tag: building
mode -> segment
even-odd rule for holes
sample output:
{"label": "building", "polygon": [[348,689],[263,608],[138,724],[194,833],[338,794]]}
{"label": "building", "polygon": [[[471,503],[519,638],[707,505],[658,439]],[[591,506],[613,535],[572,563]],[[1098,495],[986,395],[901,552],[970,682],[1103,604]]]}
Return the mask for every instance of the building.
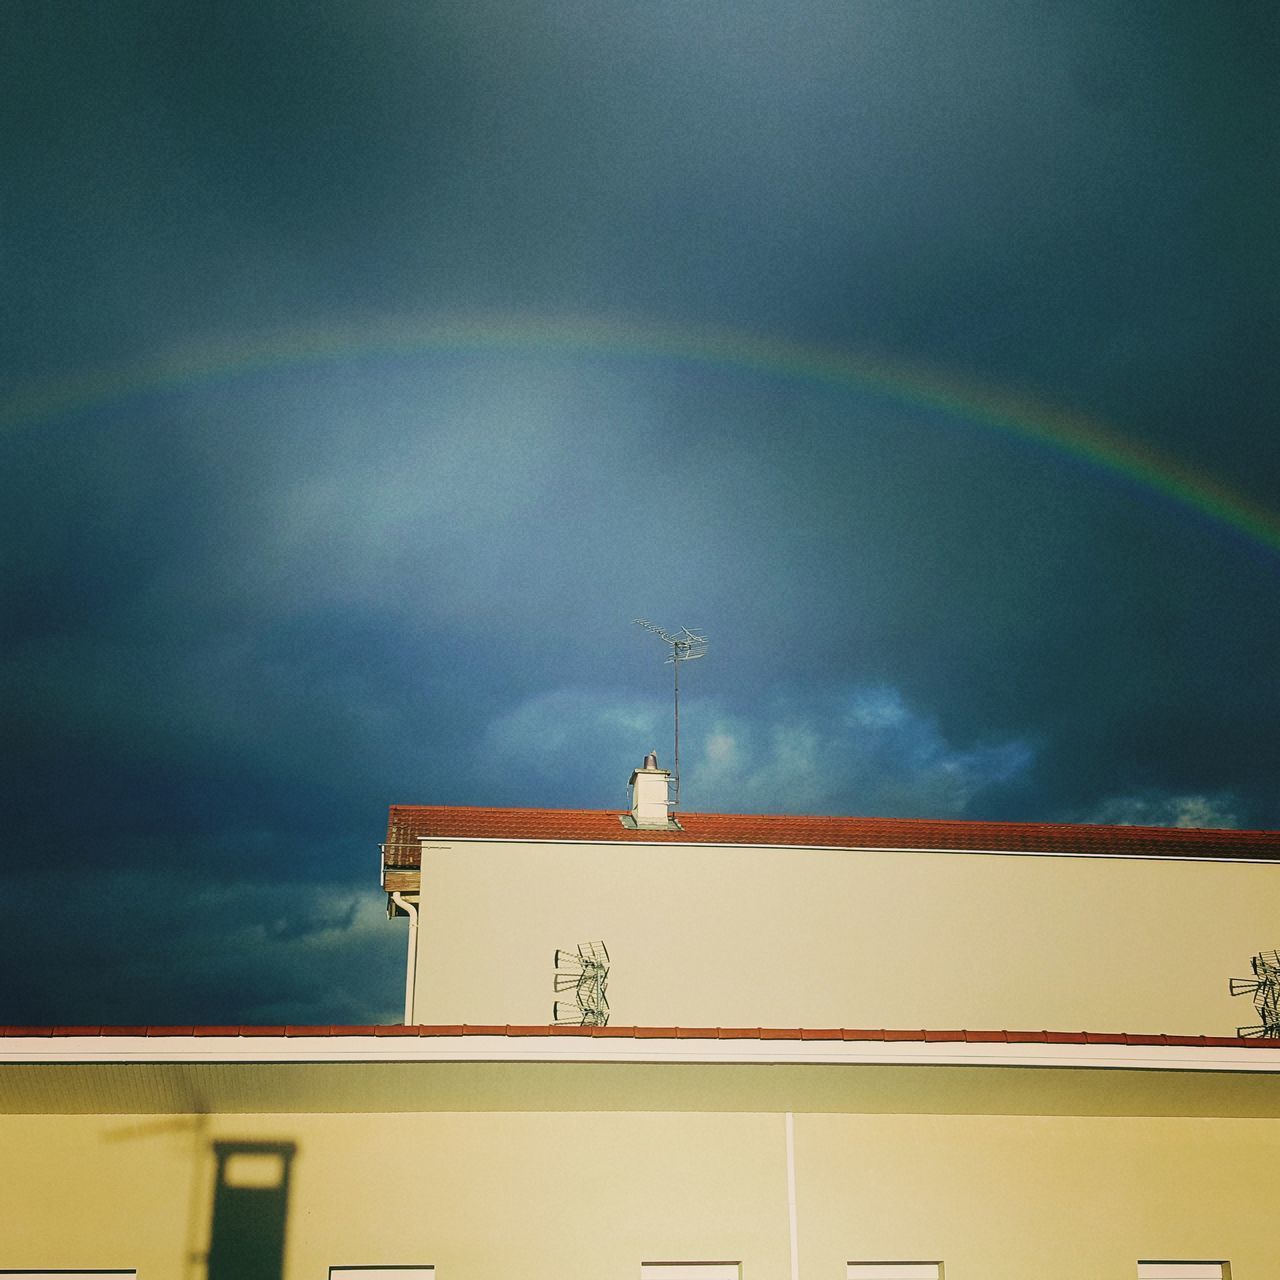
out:
{"label": "building", "polygon": [[[634,774],[630,812],[393,807],[381,870],[392,914],[409,918],[404,1027],[8,1028],[0,1044],[0,1273],[99,1272],[222,1280],[406,1280],[520,1276],[524,1280],[1007,1280],[1108,1277],[1124,1280],[1271,1280],[1277,1274],[1276,1173],[1280,1163],[1280,1040],[1236,1032],[1256,1012],[1227,989],[1280,934],[1280,833],[670,813],[665,773],[651,756]],[[590,1025],[552,1025],[556,955],[591,940],[608,946],[608,1017],[589,989]],[[561,958],[562,1003],[574,999],[574,964]]]}

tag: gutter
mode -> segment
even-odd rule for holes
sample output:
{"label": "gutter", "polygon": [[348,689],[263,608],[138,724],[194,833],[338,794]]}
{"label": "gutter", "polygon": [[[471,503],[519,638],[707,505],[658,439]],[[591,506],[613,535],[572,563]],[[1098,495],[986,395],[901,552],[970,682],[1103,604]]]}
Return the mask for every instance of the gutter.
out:
{"label": "gutter", "polygon": [[405,998],[404,1024],[408,1026],[412,1025],[415,996],[418,949],[419,910],[417,905],[410,902],[401,892],[397,891],[390,894],[391,900],[406,913],[409,919]]}

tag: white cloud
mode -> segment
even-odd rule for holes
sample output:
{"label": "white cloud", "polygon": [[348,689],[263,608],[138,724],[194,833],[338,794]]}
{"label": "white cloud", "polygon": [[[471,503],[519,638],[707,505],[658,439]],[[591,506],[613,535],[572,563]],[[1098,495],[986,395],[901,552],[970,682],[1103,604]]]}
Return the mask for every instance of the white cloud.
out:
{"label": "white cloud", "polygon": [[1227,793],[1174,795],[1168,794],[1147,793],[1108,798],[1083,820],[1106,824],[1168,826],[1188,828],[1232,829],[1240,826],[1235,799]]}
{"label": "white cloud", "polygon": [[713,797],[712,807],[741,811],[875,813],[903,816],[950,816],[963,814],[973,797],[988,786],[1008,781],[1029,770],[1035,755],[1028,744],[1015,740],[961,747],[948,742],[933,718],[908,706],[897,690],[884,686],[857,688],[827,708],[777,706],[770,716],[754,719],[722,713],[714,715],[713,728],[686,763],[686,794]]}
{"label": "white cloud", "polygon": [[[718,811],[878,813],[905,816],[958,816],[982,789],[1023,775],[1034,762],[1032,747],[1018,740],[962,746],[948,742],[934,718],[910,707],[895,688],[869,685],[835,693],[823,702],[777,699],[755,716],[730,711],[713,700],[691,699],[682,707],[682,804],[689,810]],[[480,751],[482,770],[498,785],[503,803],[616,805],[629,770],[656,746],[665,765],[671,737],[670,705],[660,700],[627,699],[604,691],[567,688],[533,697],[491,722],[483,737]]]}
{"label": "white cloud", "polygon": [[872,686],[857,691],[849,698],[849,721],[862,727],[881,729],[899,725],[910,716],[899,691],[887,686]]}
{"label": "white cloud", "polygon": [[670,733],[669,712],[658,700],[628,698],[597,690],[564,688],[531,697],[492,721],[482,735],[478,750],[479,766],[498,803],[605,806],[618,804],[630,771],[649,750],[661,750]]}

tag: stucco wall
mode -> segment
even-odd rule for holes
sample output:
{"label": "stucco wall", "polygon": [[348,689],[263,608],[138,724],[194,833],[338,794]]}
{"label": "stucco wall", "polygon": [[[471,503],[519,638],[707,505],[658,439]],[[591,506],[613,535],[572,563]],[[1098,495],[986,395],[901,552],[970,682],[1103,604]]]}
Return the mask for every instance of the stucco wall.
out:
{"label": "stucco wall", "polygon": [[475,842],[424,852],[416,1021],[451,1023],[545,1023],[551,1019],[553,950],[603,938],[613,958],[608,994],[616,1024],[1056,1029],[1227,1034],[1256,1019],[1248,1000],[1228,997],[1228,977],[1247,974],[1251,954],[1280,944],[1280,865],[983,855],[659,846],[595,846]]}
{"label": "stucco wall", "polygon": [[797,1116],[797,1176],[804,1277],[839,1276],[853,1249],[863,1258],[919,1257],[946,1261],[946,1280],[1079,1280],[1134,1280],[1137,1259],[1226,1260],[1234,1280],[1252,1280],[1276,1274],[1274,1176],[1267,1171],[1280,1153],[1280,1122],[1250,1120],[1063,1117]]}
{"label": "stucco wall", "polygon": [[[680,1258],[740,1259],[745,1280],[785,1280],[790,1274],[783,1115],[591,1113],[189,1117],[13,1117],[0,1119],[0,1268],[136,1267],[141,1280],[203,1276],[214,1139],[296,1142],[284,1280],[325,1280],[330,1264],[435,1263],[439,1279],[518,1276],[530,1280],[637,1280],[641,1260]],[[1079,1276],[1132,1280],[1138,1257],[1226,1258],[1235,1280],[1274,1280],[1274,1170],[1280,1162],[1280,1121],[1039,1117],[800,1115],[795,1118],[798,1242],[803,1280],[840,1280],[848,1259],[943,1259],[948,1280],[1079,1280]]]}

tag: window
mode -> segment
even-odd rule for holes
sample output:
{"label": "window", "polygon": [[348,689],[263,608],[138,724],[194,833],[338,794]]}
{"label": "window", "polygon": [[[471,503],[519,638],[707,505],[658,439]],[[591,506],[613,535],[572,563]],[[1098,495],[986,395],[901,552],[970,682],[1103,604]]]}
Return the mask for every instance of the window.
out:
{"label": "window", "polygon": [[1218,1261],[1209,1262],[1165,1261],[1139,1261],[1137,1265],[1138,1280],[1230,1280],[1230,1268],[1229,1263]]}
{"label": "window", "polygon": [[647,1262],[641,1264],[641,1280],[741,1280],[741,1264],[737,1262]]}
{"label": "window", "polygon": [[435,1271],[433,1266],[410,1265],[368,1266],[332,1266],[329,1271],[330,1280],[434,1280]]}
{"label": "window", "polygon": [[941,1262],[848,1262],[846,1269],[846,1280],[942,1280],[943,1270]]}

